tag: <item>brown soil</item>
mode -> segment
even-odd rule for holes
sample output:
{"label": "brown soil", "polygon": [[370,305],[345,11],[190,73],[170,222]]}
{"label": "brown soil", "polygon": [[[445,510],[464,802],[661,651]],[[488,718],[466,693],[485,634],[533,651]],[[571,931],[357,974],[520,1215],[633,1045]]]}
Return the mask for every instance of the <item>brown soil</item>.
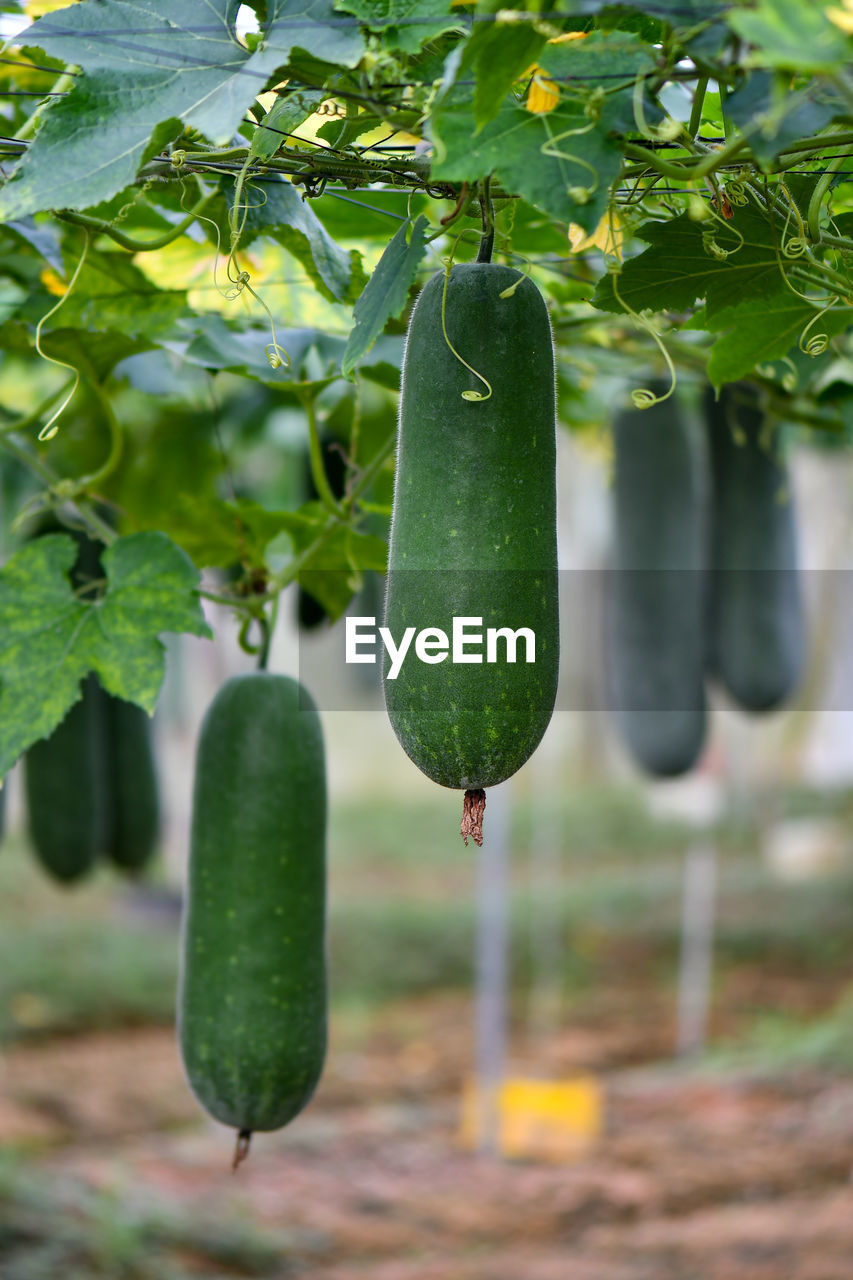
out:
{"label": "brown soil", "polygon": [[849,1280],[853,1272],[853,1080],[800,1074],[783,1078],[716,1077],[672,1068],[626,1066],[666,1052],[672,1036],[668,1010],[647,1000],[644,1008],[576,1016],[572,1031],[547,1038],[547,1054],[522,1035],[519,1062],[553,1075],[594,1069],[604,1084],[606,1131],[592,1153],[573,1163],[505,1162],[463,1151],[458,1139],[459,1095],[471,1059],[470,1008],[465,997],[439,997],[393,1006],[376,1015],[342,1014],[337,1021],[327,1075],[313,1104],[287,1131],[255,1137],[251,1156],[235,1176],[229,1170],[234,1135],[202,1117],[183,1080],[171,1031],[157,1030],[104,1034],[13,1048],[0,1062],[0,1144],[23,1146],[37,1167],[103,1187],[128,1188],[192,1211],[242,1213],[259,1225],[287,1231],[293,1241],[280,1275],[304,1274],[314,1280],[807,1280]]}

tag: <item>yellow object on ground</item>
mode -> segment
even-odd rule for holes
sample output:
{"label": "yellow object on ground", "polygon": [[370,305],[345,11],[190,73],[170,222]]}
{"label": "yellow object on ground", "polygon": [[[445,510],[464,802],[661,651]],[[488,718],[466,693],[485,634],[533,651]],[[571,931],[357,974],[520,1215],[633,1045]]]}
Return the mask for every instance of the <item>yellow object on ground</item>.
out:
{"label": "yellow object on ground", "polygon": [[[553,1081],[528,1078],[510,1078],[497,1088],[495,1099],[496,1150],[504,1157],[567,1161],[580,1158],[592,1148],[602,1131],[604,1106],[602,1089],[598,1080],[590,1075],[559,1081]],[[466,1085],[463,1095],[460,1141],[466,1148],[477,1148],[483,1144],[483,1127],[488,1124],[488,1097],[474,1080]]]}

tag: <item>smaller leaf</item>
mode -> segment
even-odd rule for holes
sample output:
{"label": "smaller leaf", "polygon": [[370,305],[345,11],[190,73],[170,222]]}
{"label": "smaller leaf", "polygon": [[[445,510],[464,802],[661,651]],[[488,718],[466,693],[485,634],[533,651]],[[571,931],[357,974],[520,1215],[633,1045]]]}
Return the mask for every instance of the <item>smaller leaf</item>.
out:
{"label": "smaller leaf", "polygon": [[299,576],[299,585],[321,603],[332,622],[343,614],[353,595],[360,587],[362,571],[372,570],[384,573],[387,562],[387,543],[383,538],[342,526],[317,554],[311,557]]}
{"label": "smaller leaf", "polygon": [[350,334],[342,362],[342,372],[348,376],[382,332],[388,320],[399,316],[408,299],[408,292],[425,250],[424,234],[429,222],[424,215],[419,215],[413,224],[407,223],[400,228],[386,248],[374,272],[354,307],[354,327]]}
{"label": "smaller leaf", "polygon": [[335,7],[353,14],[372,30],[383,31],[385,47],[416,55],[424,44],[447,31],[458,30],[463,25],[459,15],[452,12],[452,0],[339,0]]}
{"label": "smaller leaf", "polygon": [[[247,206],[243,243],[249,243],[253,236],[261,233],[268,234],[299,260],[320,293],[332,302],[352,301],[364,286],[365,280],[360,254],[354,250],[347,251],[338,245],[291,182],[279,179],[256,179],[245,189],[244,196]],[[229,194],[229,204],[233,198],[233,186]]]}
{"label": "smaller leaf", "polygon": [[271,159],[282,146],[292,145],[293,140],[289,135],[312,114],[320,104],[329,96],[327,91],[307,88],[292,92],[282,91],[268,113],[254,131],[249,151],[252,156],[264,161]]}

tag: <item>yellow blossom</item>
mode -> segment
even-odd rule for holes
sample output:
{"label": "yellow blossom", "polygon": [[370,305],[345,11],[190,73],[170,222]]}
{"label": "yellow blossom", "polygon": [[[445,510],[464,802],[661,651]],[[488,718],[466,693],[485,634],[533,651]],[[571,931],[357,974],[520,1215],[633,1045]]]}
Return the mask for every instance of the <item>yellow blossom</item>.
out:
{"label": "yellow blossom", "polygon": [[616,213],[607,210],[592,233],[588,233],[578,224],[570,222],[568,235],[571,253],[578,253],[590,248],[596,248],[622,262],[622,246],[624,237],[622,221]]}
{"label": "yellow blossom", "polygon": [[40,278],[41,282],[49,293],[55,296],[61,297],[66,293],[67,287],[66,283],[61,279],[56,271],[51,268],[44,268],[40,274]]}
{"label": "yellow blossom", "polygon": [[842,8],[832,6],[824,9],[825,16],[835,25],[847,34],[853,34],[853,0],[841,0]]}
{"label": "yellow blossom", "polygon": [[[525,74],[533,76],[525,106],[530,112],[543,114],[551,111],[559,104],[560,92],[557,82],[549,78],[538,64],[533,64]],[[564,43],[586,38],[587,32],[571,31],[549,39],[548,44]]]}

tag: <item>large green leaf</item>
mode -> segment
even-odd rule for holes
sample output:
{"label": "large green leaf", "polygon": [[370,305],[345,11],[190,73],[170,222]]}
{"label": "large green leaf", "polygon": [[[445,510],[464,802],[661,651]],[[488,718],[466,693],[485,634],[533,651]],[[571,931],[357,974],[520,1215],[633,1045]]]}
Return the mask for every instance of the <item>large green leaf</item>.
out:
{"label": "large green leaf", "polygon": [[158,636],[164,632],[185,632],[210,636],[197,593],[199,574],[186,555],[162,533],[141,533],[118,539],[101,557],[108,588],[98,600],[76,597],[68,576],[79,551],[72,537],[63,534],[43,536],[21,550],[0,571],[0,776],[5,775],[22,752],[37,740],[49,735],[80,696],[80,682],[90,670],[95,670],[107,691],[153,711],[164,672],[164,647]]}
{"label": "large green leaf", "polygon": [[235,0],[146,0],[144,7],[130,0],[86,0],[40,19],[27,30],[26,42],[83,69],[70,93],[47,108],[39,132],[7,185],[0,192],[0,221],[47,208],[83,209],[107,198],[131,182],[143,162],[189,125],[219,144],[227,143],[273,70],[286,62],[293,48],[301,48],[332,61],[354,66],[364,50],[359,30],[328,24],[334,12],[328,0],[282,0],[271,6],[262,46],[252,54],[237,40],[234,30]]}
{"label": "large green leaf", "polygon": [[[690,326],[721,336],[712,349],[708,373],[717,385],[745,376],[759,364],[783,357],[797,344],[810,322],[816,321],[805,337],[823,332],[830,336],[843,330],[853,317],[849,308],[833,309],[816,322],[817,309],[795,293],[782,273],[777,245],[781,227],[773,228],[765,215],[752,204],[736,209],[730,225],[695,223],[685,214],[667,223],[649,223],[639,232],[651,247],[626,263],[616,278],[608,274],[600,282],[592,301],[604,310],[618,313],[630,310],[689,312],[700,298],[706,305]],[[703,244],[703,229],[713,231],[718,256]]]}
{"label": "large green leaf", "polygon": [[550,75],[562,82],[576,81],[583,88],[594,88],[597,80],[610,91],[621,78],[632,82],[639,73],[649,71],[654,65],[653,51],[648,44],[633,33],[622,31],[604,31],[594,30],[582,39],[565,42],[550,42],[544,46],[537,60],[538,64]]}
{"label": "large green leaf", "polygon": [[429,125],[436,152],[433,174],[434,179],[473,182],[493,172],[508,190],[518,193],[533,205],[561,221],[574,221],[592,231],[607,207],[610,185],[620,171],[621,154],[614,139],[609,136],[611,105],[606,103],[597,122],[585,114],[583,106],[576,101],[564,101],[550,113],[536,114],[509,102],[477,133],[471,96],[452,91],[434,114]]}
{"label": "large green leaf", "polygon": [[[299,584],[321,603],[332,621],[341,616],[355,591],[360,587],[362,570],[385,571],[387,559],[387,541],[381,537],[354,529],[348,524],[338,524],[317,550],[308,556],[298,575]],[[286,527],[296,553],[304,554],[328,523],[328,514],[320,503],[308,503],[297,512],[287,514]]]}
{"label": "large green leaf", "polygon": [[354,309],[354,327],[349,336],[342,364],[342,372],[349,375],[382,332],[388,320],[399,315],[406,303],[410,287],[425,250],[424,234],[429,221],[420,214],[413,224],[406,223],[400,228],[386,248]]}
{"label": "large green leaf", "polygon": [[801,338],[823,334],[830,337],[844,331],[853,320],[853,310],[847,306],[835,307],[821,314],[783,286],[757,307],[748,301],[720,310],[707,323],[710,331],[723,334],[712,348],[708,366],[709,377],[716,386],[742,378],[753,371],[756,366],[784,357],[792,348],[796,349]]}
{"label": "large green leaf", "polygon": [[343,22],[330,0],[266,0],[267,20],[263,42],[256,58],[268,71],[289,61],[293,50],[302,50],[322,61],[348,67],[354,67],[364,52],[364,40],[356,24]]}
{"label": "large green leaf", "polygon": [[[619,297],[632,309],[689,311],[698,299],[705,299],[708,318],[723,309],[743,303],[757,304],[784,286],[776,239],[767,217],[752,204],[735,209],[731,224],[695,222],[686,213],[668,221],[646,223],[637,234],[651,247],[623,265],[614,291],[613,276],[607,275],[600,282],[592,299],[595,305],[606,311],[623,312]],[[711,231],[718,250],[725,256],[719,256],[702,240],[704,231]],[[783,228],[777,227],[776,238]]]}

